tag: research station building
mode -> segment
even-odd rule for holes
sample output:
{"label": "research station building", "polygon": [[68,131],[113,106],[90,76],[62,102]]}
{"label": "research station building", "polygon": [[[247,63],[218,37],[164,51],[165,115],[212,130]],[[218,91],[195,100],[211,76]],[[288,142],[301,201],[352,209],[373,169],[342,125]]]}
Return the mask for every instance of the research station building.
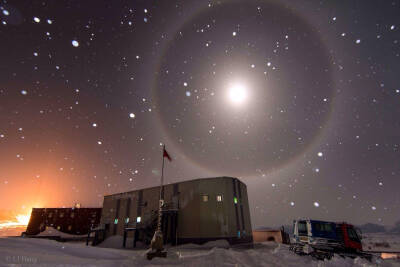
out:
{"label": "research station building", "polygon": [[[221,239],[225,239],[231,244],[252,242],[252,232],[247,191],[246,185],[236,178],[230,177],[217,177],[213,178],[203,178],[165,185],[163,195],[164,203],[162,211],[162,229],[165,243],[175,244],[190,243],[200,243]],[[113,235],[125,236],[148,244],[152,237],[156,228],[159,203],[160,186],[105,196],[100,223],[100,227],[104,229],[104,239]]]}

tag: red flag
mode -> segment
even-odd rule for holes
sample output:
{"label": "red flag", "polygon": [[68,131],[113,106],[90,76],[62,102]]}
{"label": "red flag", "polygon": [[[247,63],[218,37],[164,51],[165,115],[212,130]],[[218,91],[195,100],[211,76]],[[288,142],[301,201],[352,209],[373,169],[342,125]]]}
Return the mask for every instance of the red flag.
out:
{"label": "red flag", "polygon": [[163,157],[166,157],[169,161],[173,161],[172,160],[170,156],[166,150],[165,149],[164,147],[163,149]]}

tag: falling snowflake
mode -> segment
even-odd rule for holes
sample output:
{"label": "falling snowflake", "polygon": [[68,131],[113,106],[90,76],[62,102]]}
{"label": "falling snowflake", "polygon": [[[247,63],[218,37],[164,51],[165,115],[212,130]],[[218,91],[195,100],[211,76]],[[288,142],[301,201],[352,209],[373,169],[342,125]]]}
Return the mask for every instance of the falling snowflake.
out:
{"label": "falling snowflake", "polygon": [[376,210],[376,207],[375,206],[371,206],[372,211],[373,210]]}
{"label": "falling snowflake", "polygon": [[131,118],[135,118],[135,114],[134,113],[130,113],[129,116]]}
{"label": "falling snowflake", "polygon": [[71,42],[74,47],[78,47],[79,46],[79,42],[76,40],[72,40],[72,42]]}
{"label": "falling snowflake", "polygon": [[47,23],[50,24],[52,24],[52,20],[48,19],[47,18]]}
{"label": "falling snowflake", "polygon": [[36,52],[33,53],[34,56],[38,56],[38,53]]}
{"label": "falling snowflake", "polygon": [[290,205],[293,206],[296,204],[294,202],[290,202]]}
{"label": "falling snowflake", "polygon": [[392,30],[396,29],[395,28],[395,25],[393,25],[389,28]]}
{"label": "falling snowflake", "polygon": [[9,11],[4,9],[2,13],[6,16],[10,15],[9,14]]}
{"label": "falling snowflake", "polygon": [[362,41],[359,39],[358,39],[356,40],[356,44],[358,44]]}
{"label": "falling snowflake", "polygon": [[41,20],[37,17],[35,17],[33,18],[34,22],[39,23],[40,21]]}
{"label": "falling snowflake", "polygon": [[21,94],[23,95],[27,95],[27,91],[25,90],[21,90]]}
{"label": "falling snowflake", "polygon": [[186,96],[189,97],[191,96],[191,92],[190,91],[186,91]]}
{"label": "falling snowflake", "polygon": [[184,82],[183,84],[186,88],[188,86],[187,82]]}
{"label": "falling snowflake", "polygon": [[323,153],[321,152],[319,152],[317,153],[318,157],[322,157],[323,155]]}
{"label": "falling snowflake", "polygon": [[314,202],[313,204],[315,207],[319,207],[319,203],[318,202]]}
{"label": "falling snowflake", "polygon": [[238,35],[237,34],[235,31],[231,34],[234,36]]}
{"label": "falling snowflake", "polygon": [[93,128],[94,127],[97,127],[97,123],[92,123]]}
{"label": "falling snowflake", "polygon": [[100,145],[103,143],[100,141],[97,142],[99,146]]}

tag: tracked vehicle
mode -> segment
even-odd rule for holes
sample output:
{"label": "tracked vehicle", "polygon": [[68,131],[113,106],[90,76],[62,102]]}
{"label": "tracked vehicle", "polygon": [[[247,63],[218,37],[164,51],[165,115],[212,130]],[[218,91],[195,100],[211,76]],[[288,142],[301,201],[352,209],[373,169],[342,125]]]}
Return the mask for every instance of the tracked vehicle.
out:
{"label": "tracked vehicle", "polygon": [[290,247],[291,250],[300,255],[309,255],[315,258],[323,260],[332,258],[335,253],[343,257],[352,257],[350,258],[361,257],[371,260],[373,255],[363,252],[361,240],[361,232],[352,225],[344,222],[340,223],[306,219],[304,220],[294,220],[293,235],[293,242]]}

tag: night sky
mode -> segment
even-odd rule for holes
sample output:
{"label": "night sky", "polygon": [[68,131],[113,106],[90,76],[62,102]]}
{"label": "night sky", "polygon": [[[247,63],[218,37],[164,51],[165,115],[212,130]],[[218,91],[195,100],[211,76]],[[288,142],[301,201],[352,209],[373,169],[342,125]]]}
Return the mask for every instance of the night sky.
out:
{"label": "night sky", "polygon": [[345,220],[357,224],[368,222],[391,225],[400,218],[400,1],[355,0],[349,1],[288,1],[283,0],[245,1],[9,1],[1,0],[0,5],[0,203],[0,208],[24,212],[33,207],[63,207],[80,203],[84,206],[102,206],[103,195],[159,185],[163,143],[174,160],[165,166],[165,182],[170,183],[203,177],[222,176],[238,177],[247,184],[253,226],[290,224],[293,219],[301,217],[339,221]]}

